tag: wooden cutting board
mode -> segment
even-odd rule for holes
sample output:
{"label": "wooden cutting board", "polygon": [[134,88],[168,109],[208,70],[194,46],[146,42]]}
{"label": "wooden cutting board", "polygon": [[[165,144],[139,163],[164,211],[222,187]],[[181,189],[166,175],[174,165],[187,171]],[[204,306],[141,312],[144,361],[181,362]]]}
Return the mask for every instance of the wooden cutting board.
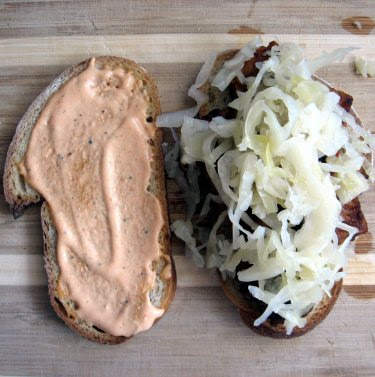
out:
{"label": "wooden cutting board", "polygon": [[[318,328],[301,338],[287,341],[264,338],[255,335],[243,325],[236,310],[221,291],[215,273],[196,268],[183,254],[183,245],[173,237],[172,248],[177,267],[178,287],[174,301],[165,317],[152,329],[119,346],[103,346],[91,343],[72,333],[56,316],[49,305],[43,261],[42,240],[39,219],[39,206],[30,207],[21,218],[14,221],[0,192],[0,376],[222,376],[375,376],[375,253],[372,235],[375,230],[375,187],[361,197],[362,206],[369,224],[369,233],[358,238],[355,255],[348,266],[342,294],[330,315]],[[373,23],[371,18],[360,18],[362,28],[355,28],[353,16],[375,17],[375,4],[371,1],[350,2],[304,1],[231,2],[203,0],[184,4],[180,1],[160,2],[115,0],[108,2],[68,1],[28,1],[0,2],[0,165],[2,174],[6,152],[18,121],[32,101],[51,80],[68,66],[95,55],[117,55],[134,59],[146,68],[157,80],[163,111],[170,111],[191,105],[186,93],[208,53],[242,46],[255,33],[263,33],[265,42],[276,37],[281,41],[297,42],[304,46],[308,57],[340,47],[356,46],[362,49],[355,53],[375,62]],[[375,79],[363,79],[353,72],[353,54],[342,62],[321,70],[318,74],[337,88],[343,89],[354,96],[354,106],[365,126],[375,132]],[[174,183],[167,181],[171,221],[185,216],[185,205]],[[165,140],[170,142],[170,135],[165,132]]]}

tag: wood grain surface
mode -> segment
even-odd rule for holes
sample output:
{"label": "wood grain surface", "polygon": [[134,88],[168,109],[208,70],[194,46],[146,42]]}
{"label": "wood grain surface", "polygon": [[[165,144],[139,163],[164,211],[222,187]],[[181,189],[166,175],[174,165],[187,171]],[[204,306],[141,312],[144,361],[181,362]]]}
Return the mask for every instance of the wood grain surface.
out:
{"label": "wood grain surface", "polygon": [[[292,340],[275,340],[257,336],[243,325],[236,310],[223,294],[213,271],[200,270],[184,257],[182,243],[173,238],[172,246],[177,268],[178,286],[175,299],[165,317],[154,328],[119,346],[104,346],[91,343],[74,334],[58,319],[49,305],[43,261],[39,206],[30,207],[20,219],[13,220],[0,189],[0,376],[270,376],[375,376],[375,254],[372,236],[375,230],[375,187],[360,198],[369,224],[369,233],[360,237],[356,245],[357,253],[348,266],[343,292],[329,317],[313,331],[300,338]],[[18,122],[32,101],[51,80],[68,66],[95,55],[109,54],[129,57],[141,63],[155,78],[159,88],[163,111],[171,111],[191,104],[186,94],[201,64],[211,50],[222,50],[241,46],[255,33],[262,33],[266,42],[276,36],[280,41],[290,41],[303,44],[309,57],[337,47],[356,46],[362,48],[354,53],[375,61],[375,37],[374,32],[375,4],[372,0],[350,1],[273,0],[267,1],[226,1],[212,0],[190,1],[91,1],[87,0],[69,1],[39,0],[35,1],[0,1],[0,172],[2,176],[6,152]],[[336,87],[345,90],[354,96],[354,106],[365,126],[375,132],[375,79],[364,79],[354,74],[352,54],[342,62],[320,70],[319,75]],[[174,182],[167,182],[171,220],[184,217],[185,207]],[[355,27],[354,20],[361,20],[362,30]],[[165,140],[170,141],[170,136],[166,131]]]}

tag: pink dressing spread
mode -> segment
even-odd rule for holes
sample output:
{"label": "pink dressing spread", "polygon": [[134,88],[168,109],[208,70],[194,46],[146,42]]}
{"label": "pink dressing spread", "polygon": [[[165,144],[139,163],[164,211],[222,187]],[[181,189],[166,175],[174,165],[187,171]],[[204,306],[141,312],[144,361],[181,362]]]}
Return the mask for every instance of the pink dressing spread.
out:
{"label": "pink dressing spread", "polygon": [[[63,85],[47,102],[33,130],[21,171],[28,183],[44,197],[48,204],[58,234],[57,259],[60,270],[59,288],[76,303],[78,317],[115,336],[129,336],[149,328],[165,311],[152,305],[148,293],[155,280],[152,263],[160,257],[158,238],[163,222],[161,205],[156,197],[147,191],[151,170],[152,153],[148,141],[155,133],[155,124],[146,122],[147,96],[142,89],[142,82],[120,68],[112,70],[105,67],[98,68],[93,58],[86,69]],[[171,265],[167,262],[162,275],[169,277]]]}

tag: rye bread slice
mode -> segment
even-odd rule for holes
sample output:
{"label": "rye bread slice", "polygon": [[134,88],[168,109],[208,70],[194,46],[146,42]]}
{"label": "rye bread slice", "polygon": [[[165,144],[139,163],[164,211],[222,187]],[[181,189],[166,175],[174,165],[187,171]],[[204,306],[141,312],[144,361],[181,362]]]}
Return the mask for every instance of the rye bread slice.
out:
{"label": "rye bread slice", "polygon": [[[9,204],[15,218],[21,215],[24,208],[33,203],[43,201],[42,197],[27,184],[19,172],[18,165],[24,158],[32,130],[48,99],[66,82],[87,68],[89,59],[74,66],[70,67],[60,75],[36,98],[18,124],[14,137],[9,147],[7,155],[3,180],[5,197]],[[173,298],[176,287],[176,272],[171,254],[164,172],[163,155],[161,147],[162,139],[162,133],[161,129],[156,128],[155,136],[149,143],[153,158],[150,162],[152,170],[148,190],[157,197],[161,205],[164,225],[159,235],[160,259],[152,266],[156,274],[155,284],[149,295],[151,302],[159,308],[168,309]],[[119,344],[128,338],[121,336],[114,336],[107,333],[80,318],[76,313],[73,302],[58,288],[58,284],[60,271],[57,262],[57,233],[46,202],[42,202],[41,215],[44,243],[45,266],[48,277],[48,286],[51,304],[58,315],[73,331],[90,340],[107,344]],[[132,61],[124,58],[108,56],[96,58],[96,64],[114,69],[120,67],[134,75],[137,79],[141,80],[144,88],[150,99],[146,117],[153,122],[160,113],[160,101],[155,82],[144,69]],[[168,261],[171,261],[172,273],[170,279],[163,278],[161,272]]]}
{"label": "rye bread slice", "polygon": [[[223,280],[220,273],[218,273],[221,284],[224,291],[227,296],[239,310],[241,318],[248,327],[258,334],[275,338],[293,338],[304,334],[311,330],[321,322],[328,315],[335,303],[338,297],[342,287],[342,280],[336,282],[331,290],[331,297],[325,295],[321,302],[306,314],[307,324],[302,328],[295,327],[293,331],[290,335],[286,335],[286,330],[281,317],[275,314],[271,315],[268,320],[259,326],[254,326],[254,321],[262,314],[265,309],[265,305],[248,293],[244,295],[238,288],[239,284],[232,279]],[[221,113],[226,114],[229,102],[233,101],[233,88],[229,87],[222,92],[217,88],[211,86],[211,82],[226,61],[234,57],[239,50],[227,50],[218,55],[208,81],[199,89],[209,96],[209,102],[201,107],[197,116],[199,119],[209,119],[210,113],[220,114]],[[342,216],[345,223],[359,228],[359,232],[353,238],[359,235],[367,232],[367,223],[361,210],[358,198],[354,199],[343,207]],[[342,100],[346,100],[343,106],[345,109],[346,102],[350,102],[348,109],[358,122],[360,122],[356,113],[350,107],[352,102],[346,97],[351,97],[342,92],[335,90],[339,94]],[[347,236],[347,232],[337,229],[338,238],[341,244]],[[328,86],[330,90],[334,90],[331,86],[323,80],[316,78]],[[255,65],[253,60],[251,65]]]}

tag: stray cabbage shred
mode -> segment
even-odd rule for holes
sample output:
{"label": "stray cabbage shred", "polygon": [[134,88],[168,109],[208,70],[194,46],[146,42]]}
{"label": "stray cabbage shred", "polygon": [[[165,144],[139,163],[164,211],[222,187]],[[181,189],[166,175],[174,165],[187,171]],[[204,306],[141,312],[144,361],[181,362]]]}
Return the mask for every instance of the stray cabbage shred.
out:
{"label": "stray cabbage shred", "polygon": [[356,73],[366,78],[369,77],[375,76],[375,62],[371,62],[367,61],[360,57],[356,57],[355,59],[355,63]]}
{"label": "stray cabbage shred", "polygon": [[[313,76],[317,69],[342,58],[353,49],[339,49],[310,61],[304,60],[302,47],[288,43],[272,47],[267,61],[256,64],[259,71],[256,77],[245,78],[241,72],[244,62],[253,56],[254,52],[261,44],[261,38],[255,38],[226,63],[211,81],[212,85],[224,91],[234,77],[247,84],[247,92],[242,92],[228,105],[238,111],[236,119],[213,118],[211,122],[196,119],[185,113],[183,118],[178,113],[179,125],[172,114],[162,116],[159,126],[170,127],[181,126],[181,137],[167,155],[165,160],[168,176],[175,178],[188,204],[188,219],[174,222],[171,230],[186,243],[186,248],[198,265],[220,270],[224,278],[236,278],[248,284],[249,292],[268,306],[263,314],[254,323],[260,326],[273,312],[281,316],[288,334],[297,326],[301,328],[306,324],[305,314],[329,294],[335,282],[343,278],[343,272],[353,248],[350,242],[357,229],[343,223],[340,214],[343,205],[368,189],[374,175],[368,156],[372,155],[374,144],[372,135],[358,124],[353,116],[339,106],[340,97]],[[199,191],[197,162],[204,167],[216,190],[216,194],[210,194],[206,197],[200,213],[195,213],[199,200]],[[226,208],[209,228],[201,226],[210,211],[212,201],[225,204]],[[209,79],[213,63],[212,54],[199,76],[200,86]],[[337,228],[347,231],[348,235],[342,244],[338,245]],[[247,262],[249,267],[238,271],[239,262]],[[261,220],[263,225],[254,222],[249,213]],[[220,228],[224,224],[231,224],[231,235],[228,235],[228,226]],[[173,120],[169,123],[165,120],[168,115]],[[195,83],[193,91],[200,90]],[[365,171],[368,179],[361,173],[361,169]]]}

